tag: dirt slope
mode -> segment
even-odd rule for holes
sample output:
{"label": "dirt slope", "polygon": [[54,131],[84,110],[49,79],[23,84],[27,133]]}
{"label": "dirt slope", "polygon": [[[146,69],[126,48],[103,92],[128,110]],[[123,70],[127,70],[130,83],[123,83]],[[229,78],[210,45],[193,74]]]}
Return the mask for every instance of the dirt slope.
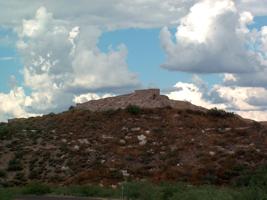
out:
{"label": "dirt slope", "polygon": [[206,112],[169,108],[156,108],[158,109],[126,110],[111,110],[103,112],[92,112],[84,110],[72,110],[56,115],[52,114],[41,117],[26,119],[14,120],[7,124],[0,124],[0,184],[5,186],[23,184],[35,180],[56,184],[81,184],[94,183],[106,185],[115,185],[125,180],[133,180],[148,179],[156,182],[165,181],[188,181],[192,183],[207,183],[224,184],[236,177],[245,169],[252,169],[266,163],[267,156],[267,129],[259,123],[245,120],[235,115],[215,110]]}

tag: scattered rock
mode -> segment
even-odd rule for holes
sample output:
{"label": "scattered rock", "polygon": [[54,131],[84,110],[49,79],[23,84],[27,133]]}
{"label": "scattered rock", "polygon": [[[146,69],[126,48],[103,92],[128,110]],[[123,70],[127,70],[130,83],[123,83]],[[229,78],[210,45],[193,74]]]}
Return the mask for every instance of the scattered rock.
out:
{"label": "scattered rock", "polygon": [[125,145],[126,143],[127,142],[123,139],[120,139],[119,142],[121,145]]}
{"label": "scattered rock", "polygon": [[60,140],[64,143],[67,143],[67,140],[65,139]]}
{"label": "scattered rock", "polygon": [[131,128],[131,131],[136,132],[141,130],[141,128],[139,127],[134,127],[136,128]]}
{"label": "scattered rock", "polygon": [[127,170],[121,170],[123,177],[127,177],[130,176],[130,175]]}
{"label": "scattered rock", "polygon": [[74,150],[78,151],[80,148],[78,145],[75,145],[74,148]]}
{"label": "scattered rock", "polygon": [[139,145],[141,145],[141,146],[146,144],[147,143],[146,138],[146,136],[144,135],[141,135],[137,136],[137,137],[139,141]]}
{"label": "scattered rock", "polygon": [[213,151],[209,151],[209,155],[214,156],[217,154]]}

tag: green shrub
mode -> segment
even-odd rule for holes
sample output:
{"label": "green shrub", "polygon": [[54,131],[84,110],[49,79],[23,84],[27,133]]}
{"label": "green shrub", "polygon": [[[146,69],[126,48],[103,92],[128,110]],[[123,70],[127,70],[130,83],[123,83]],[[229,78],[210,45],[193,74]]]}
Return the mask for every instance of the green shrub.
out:
{"label": "green shrub", "polygon": [[6,170],[11,171],[19,171],[23,169],[23,168],[22,164],[20,160],[15,158],[15,159],[10,160],[8,164],[8,169]]}
{"label": "green shrub", "polygon": [[130,182],[132,183],[127,183],[123,185],[124,195],[127,199],[132,199],[153,200],[160,200],[161,198],[161,192],[159,187],[150,183],[146,182]]}
{"label": "green shrub", "polygon": [[235,200],[235,198],[233,197],[231,192],[229,191],[217,188],[208,186],[205,186],[201,187],[194,187],[188,188],[182,191],[175,193],[172,198],[169,199],[171,200],[213,200]]}
{"label": "green shrub", "polygon": [[0,170],[0,178],[4,178],[8,175],[7,174],[5,170]]}
{"label": "green shrub", "polygon": [[129,107],[128,105],[126,109],[128,113],[136,115],[140,113],[141,111],[140,107],[139,107],[135,105],[129,105]]}
{"label": "green shrub", "polygon": [[105,188],[98,186],[93,186],[90,185],[86,186],[77,186],[63,187],[59,188],[54,192],[57,194],[71,196],[90,197],[115,197],[116,195],[116,191],[113,189],[109,188]]}
{"label": "green shrub", "polygon": [[218,110],[215,106],[215,108],[213,108],[207,111],[207,114],[214,117],[233,117],[235,116],[233,112],[226,112],[225,110],[219,109]]}
{"label": "green shrub", "polygon": [[234,199],[235,200],[267,200],[267,191],[257,187],[246,187],[248,188],[244,188],[239,191],[240,192],[233,195]]}
{"label": "green shrub", "polygon": [[165,183],[161,185],[161,199],[164,200],[168,200],[172,197],[173,197],[175,193],[179,193],[185,190],[186,189],[186,185],[179,183],[177,184]]}
{"label": "green shrub", "polygon": [[48,185],[44,184],[38,183],[32,182],[34,183],[31,183],[26,186],[25,187],[22,192],[23,194],[38,195],[43,195],[48,194],[52,192],[51,188]]}
{"label": "green shrub", "polygon": [[267,166],[263,166],[254,171],[245,171],[232,183],[236,186],[241,187],[256,187],[261,188],[267,190]]}
{"label": "green shrub", "polygon": [[7,138],[9,134],[9,130],[7,126],[8,125],[0,125],[0,139],[6,139]]}

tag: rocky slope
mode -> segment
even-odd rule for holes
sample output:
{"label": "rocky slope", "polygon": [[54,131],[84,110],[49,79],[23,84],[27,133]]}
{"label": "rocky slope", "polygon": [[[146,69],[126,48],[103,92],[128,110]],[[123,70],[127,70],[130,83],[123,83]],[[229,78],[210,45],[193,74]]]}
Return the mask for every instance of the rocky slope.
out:
{"label": "rocky slope", "polygon": [[34,118],[12,120],[8,124],[2,123],[0,127],[0,185],[16,185],[34,181],[40,181],[55,184],[83,184],[94,183],[106,185],[115,185],[125,180],[133,180],[148,179],[156,182],[165,181],[188,181],[195,184],[206,183],[225,184],[237,177],[245,169],[253,169],[266,163],[267,157],[267,128],[259,123],[242,119],[238,116],[218,110],[203,111],[186,109],[167,108],[141,109],[133,106],[126,109],[112,110],[97,112],[75,109],[57,115],[53,114]]}

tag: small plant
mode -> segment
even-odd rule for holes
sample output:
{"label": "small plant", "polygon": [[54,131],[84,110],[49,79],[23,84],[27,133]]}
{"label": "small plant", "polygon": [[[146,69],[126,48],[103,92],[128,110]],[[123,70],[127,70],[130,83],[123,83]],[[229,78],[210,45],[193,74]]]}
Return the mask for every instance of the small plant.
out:
{"label": "small plant", "polygon": [[126,109],[128,113],[136,115],[140,113],[141,111],[140,107],[139,107],[135,105],[129,105],[129,107],[128,105]]}

